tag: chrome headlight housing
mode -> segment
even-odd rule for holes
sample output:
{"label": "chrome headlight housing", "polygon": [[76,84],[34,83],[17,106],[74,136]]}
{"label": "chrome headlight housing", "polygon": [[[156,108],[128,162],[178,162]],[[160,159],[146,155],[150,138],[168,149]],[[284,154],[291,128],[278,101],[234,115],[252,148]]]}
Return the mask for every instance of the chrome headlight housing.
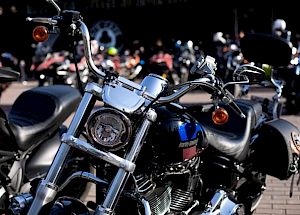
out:
{"label": "chrome headlight housing", "polygon": [[104,107],[94,112],[89,118],[87,122],[87,130],[88,136],[90,140],[94,145],[97,149],[99,146],[104,148],[110,151],[115,151],[120,149],[124,147],[129,141],[132,131],[132,127],[131,122],[127,116],[121,112],[112,108],[108,108]]}

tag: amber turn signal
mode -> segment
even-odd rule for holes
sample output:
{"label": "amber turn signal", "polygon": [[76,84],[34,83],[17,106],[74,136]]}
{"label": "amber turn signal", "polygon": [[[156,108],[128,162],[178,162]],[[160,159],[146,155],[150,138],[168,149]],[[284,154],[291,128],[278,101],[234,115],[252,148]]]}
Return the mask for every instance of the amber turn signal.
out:
{"label": "amber turn signal", "polygon": [[227,123],[227,122],[229,118],[228,112],[223,108],[217,108],[212,114],[212,119],[214,123],[218,125],[222,125],[226,123]]}
{"label": "amber turn signal", "polygon": [[32,35],[35,41],[39,42],[43,42],[47,40],[49,36],[47,27],[43,26],[38,26],[34,28],[33,31]]}

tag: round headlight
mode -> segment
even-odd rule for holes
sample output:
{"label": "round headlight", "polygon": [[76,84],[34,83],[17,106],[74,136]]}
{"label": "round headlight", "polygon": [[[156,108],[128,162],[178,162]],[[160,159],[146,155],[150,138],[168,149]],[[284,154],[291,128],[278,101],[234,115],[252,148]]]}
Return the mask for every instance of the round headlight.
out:
{"label": "round headlight", "polygon": [[132,127],[131,123],[127,116],[117,110],[110,108],[101,108],[93,113],[89,118],[87,124],[87,132],[90,140],[96,147],[100,145],[100,146],[104,147],[109,150],[114,151],[119,149],[123,147],[127,144],[129,140],[131,135]]}

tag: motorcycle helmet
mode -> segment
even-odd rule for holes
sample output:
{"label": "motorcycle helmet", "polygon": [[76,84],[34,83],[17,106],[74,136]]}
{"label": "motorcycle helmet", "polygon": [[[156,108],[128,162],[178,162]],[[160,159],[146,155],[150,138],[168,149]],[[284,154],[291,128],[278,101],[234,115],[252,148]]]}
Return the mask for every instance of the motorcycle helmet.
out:
{"label": "motorcycle helmet", "polygon": [[107,54],[110,56],[116,56],[118,54],[118,50],[114,47],[109,47],[107,51]]}
{"label": "motorcycle helmet", "polygon": [[213,36],[213,42],[217,43],[226,44],[226,40],[223,36],[223,33],[221,32],[216,32]]}
{"label": "motorcycle helmet", "polygon": [[272,29],[273,32],[280,31],[282,32],[286,30],[286,24],[285,20],[281,19],[277,19],[273,22]]}
{"label": "motorcycle helmet", "polygon": [[91,49],[92,55],[94,55],[98,54],[100,50],[100,46],[97,40],[91,40]]}

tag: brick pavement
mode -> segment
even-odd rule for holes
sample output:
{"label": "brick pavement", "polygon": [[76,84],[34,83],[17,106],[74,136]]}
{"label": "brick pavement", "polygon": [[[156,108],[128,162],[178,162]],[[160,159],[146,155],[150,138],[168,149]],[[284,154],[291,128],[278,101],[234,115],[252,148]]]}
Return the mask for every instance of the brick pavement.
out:
{"label": "brick pavement", "polygon": [[[296,185],[299,175],[296,175],[294,182],[293,196],[291,198],[289,197],[290,189],[291,179],[282,181],[272,177],[267,177],[267,188],[263,197],[261,203],[255,213],[255,215],[264,215],[281,214],[300,215],[300,188]],[[10,106],[17,96],[24,90],[36,86],[36,82],[30,82],[25,86],[19,83],[13,83],[3,94],[0,101],[1,106],[8,112]],[[87,193],[86,198],[83,199],[84,201],[93,200],[95,199],[95,187],[93,184],[90,189]],[[300,116],[284,116],[282,117],[292,122],[300,128]],[[188,102],[192,101],[199,100],[199,94],[193,94],[186,96],[181,100],[184,102]],[[269,96],[273,94],[266,92],[255,91],[254,94],[256,95]],[[210,97],[205,96],[204,99],[208,99]]]}
{"label": "brick pavement", "polygon": [[298,179],[299,175],[296,175],[294,181],[293,196],[291,197],[289,196],[291,183],[291,177],[289,180],[285,180],[281,181],[273,177],[267,176],[267,188],[265,192],[261,202],[258,208],[255,212],[256,215],[267,215],[278,214],[294,214],[292,215],[300,214],[300,187],[298,187],[296,183]]}

